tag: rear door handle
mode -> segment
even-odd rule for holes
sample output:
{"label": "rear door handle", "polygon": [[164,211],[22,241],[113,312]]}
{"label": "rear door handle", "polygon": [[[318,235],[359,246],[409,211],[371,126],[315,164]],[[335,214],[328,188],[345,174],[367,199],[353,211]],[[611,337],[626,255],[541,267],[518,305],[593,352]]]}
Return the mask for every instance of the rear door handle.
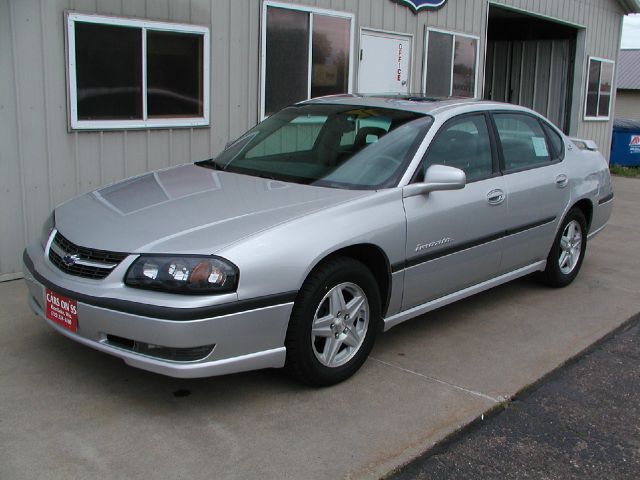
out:
{"label": "rear door handle", "polygon": [[557,176],[555,180],[556,184],[559,188],[563,188],[567,186],[568,182],[568,178],[566,174],[561,174]]}
{"label": "rear door handle", "polygon": [[490,205],[499,205],[505,200],[506,196],[503,190],[499,189],[495,189],[490,191],[487,195],[487,200]]}

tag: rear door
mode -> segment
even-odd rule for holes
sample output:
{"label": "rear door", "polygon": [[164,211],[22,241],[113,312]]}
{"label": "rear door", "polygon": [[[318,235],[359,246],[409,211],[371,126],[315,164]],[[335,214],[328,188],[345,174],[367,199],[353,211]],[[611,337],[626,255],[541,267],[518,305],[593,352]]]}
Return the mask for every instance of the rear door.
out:
{"label": "rear door", "polygon": [[502,235],[504,231],[507,212],[504,181],[498,170],[498,164],[488,126],[489,117],[482,113],[456,117],[443,125],[432,142],[418,171],[415,181],[421,181],[425,170],[431,165],[438,164],[461,168],[467,175],[467,185],[461,190],[439,191],[404,199],[407,224],[406,264],[403,309],[410,308],[481,282],[495,276],[500,263]]}
{"label": "rear door", "polygon": [[501,156],[501,165],[504,175],[508,211],[500,272],[505,273],[531,264],[546,259],[553,241],[558,223],[570,196],[566,166],[563,160],[562,143],[552,142],[545,129],[551,130],[551,127],[545,126],[538,117],[526,113],[514,112],[501,112],[492,114]]}

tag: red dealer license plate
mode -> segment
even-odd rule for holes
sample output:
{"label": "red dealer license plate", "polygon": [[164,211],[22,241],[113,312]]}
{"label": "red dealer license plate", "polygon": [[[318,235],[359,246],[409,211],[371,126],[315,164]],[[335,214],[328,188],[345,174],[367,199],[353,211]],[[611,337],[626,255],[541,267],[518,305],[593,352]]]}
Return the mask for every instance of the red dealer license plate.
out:
{"label": "red dealer license plate", "polygon": [[73,332],[77,332],[77,303],[76,301],[55,293],[47,289],[46,292],[46,317],[55,323]]}

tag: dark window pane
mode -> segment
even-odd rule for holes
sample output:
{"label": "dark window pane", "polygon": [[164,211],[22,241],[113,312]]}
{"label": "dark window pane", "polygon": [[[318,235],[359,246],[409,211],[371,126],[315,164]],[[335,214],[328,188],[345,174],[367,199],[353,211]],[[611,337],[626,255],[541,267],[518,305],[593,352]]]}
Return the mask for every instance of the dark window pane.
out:
{"label": "dark window pane", "polygon": [[272,7],[267,7],[265,98],[265,114],[269,115],[292,103],[306,99],[308,95],[309,18],[309,13]]}
{"label": "dark window pane", "polygon": [[488,130],[484,115],[474,115],[448,123],[439,133],[430,146],[423,169],[435,164],[446,165],[462,169],[466,174],[468,183],[489,176],[493,171],[492,157]]}
{"label": "dark window pane", "polygon": [[452,95],[462,97],[475,97],[476,64],[477,40],[469,38],[456,35],[455,42]]}
{"label": "dark window pane", "polygon": [[141,29],[135,28],[75,22],[75,44],[78,120],[142,119],[142,48]]}
{"label": "dark window pane", "polygon": [[602,62],[601,67],[600,88],[599,90],[600,94],[598,106],[598,115],[604,117],[609,117],[613,77],[613,64],[608,62]]}
{"label": "dark window pane", "polygon": [[427,67],[427,73],[425,90],[425,94],[437,97],[446,97],[451,95],[451,77],[452,55],[453,35],[430,31],[428,38]]}
{"label": "dark window pane", "polygon": [[312,53],[312,72],[311,97],[346,93],[348,89],[349,57],[350,20],[317,14],[313,18]]}
{"label": "dark window pane", "polygon": [[563,158],[564,154],[564,144],[562,139],[560,135],[550,126],[542,121],[544,129],[547,134],[549,141],[550,139],[551,146],[553,150],[554,158],[557,159]]}
{"label": "dark window pane", "polygon": [[601,63],[599,61],[591,60],[589,64],[589,70],[586,106],[586,116],[591,117],[596,117],[598,112],[598,99],[599,89],[600,67]]}
{"label": "dark window pane", "polygon": [[540,124],[537,119],[527,115],[515,114],[496,114],[494,117],[503,153],[506,170],[515,170],[545,164],[551,161],[551,156],[545,135]]}
{"label": "dark window pane", "polygon": [[185,117],[194,116],[201,117],[203,113],[203,35],[169,32],[147,31],[147,111],[149,117]]}

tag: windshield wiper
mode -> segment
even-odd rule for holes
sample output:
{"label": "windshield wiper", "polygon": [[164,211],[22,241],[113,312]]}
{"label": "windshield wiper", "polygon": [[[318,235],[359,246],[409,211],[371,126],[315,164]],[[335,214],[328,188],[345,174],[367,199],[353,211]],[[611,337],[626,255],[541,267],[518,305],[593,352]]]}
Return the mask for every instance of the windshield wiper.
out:
{"label": "windshield wiper", "polygon": [[208,160],[204,160],[196,162],[195,161],[195,165],[205,168],[216,170],[224,171],[225,169],[224,167],[216,162],[212,159],[206,159]]}

